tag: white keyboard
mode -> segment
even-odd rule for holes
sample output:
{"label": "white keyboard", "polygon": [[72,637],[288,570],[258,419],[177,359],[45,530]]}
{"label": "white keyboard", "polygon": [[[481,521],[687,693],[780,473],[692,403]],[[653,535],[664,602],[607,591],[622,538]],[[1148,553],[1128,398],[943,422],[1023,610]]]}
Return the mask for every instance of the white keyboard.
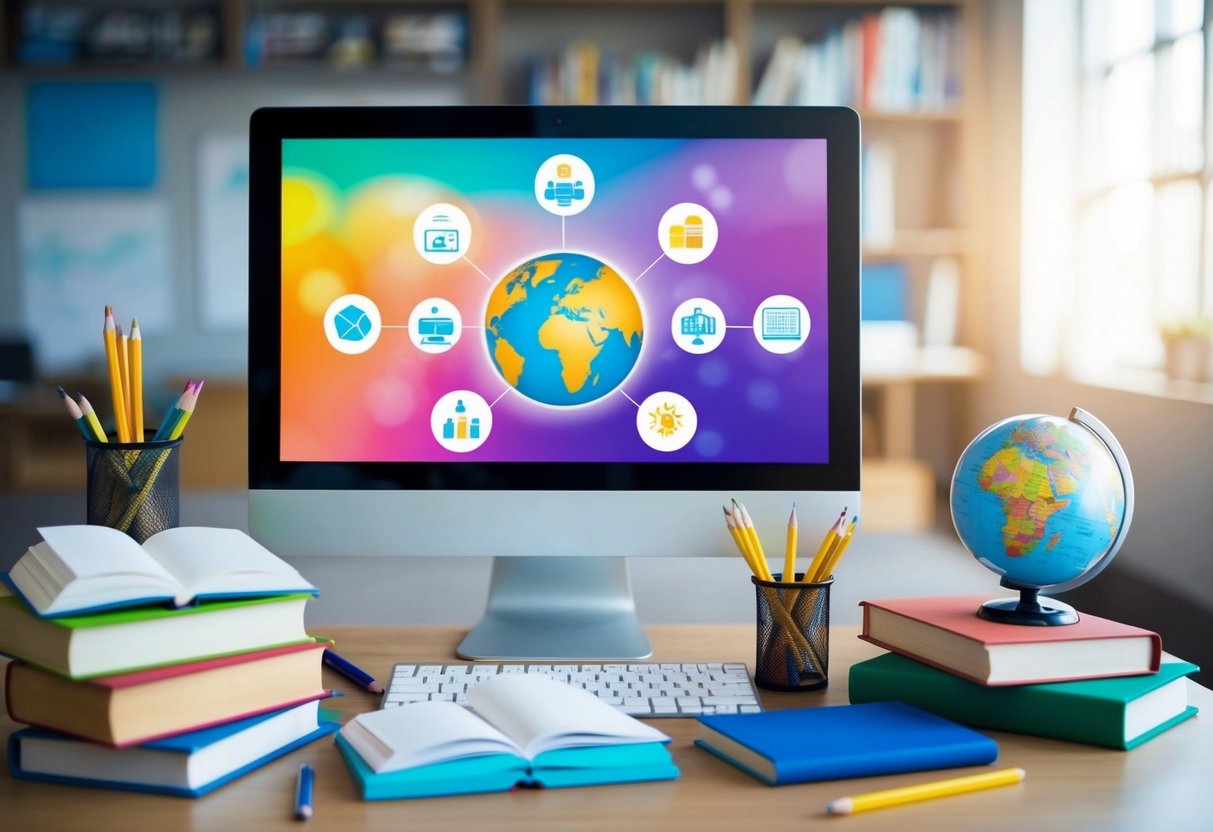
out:
{"label": "white keyboard", "polygon": [[468,688],[499,674],[538,673],[583,688],[624,713],[639,717],[691,717],[710,714],[753,713],[761,711],[761,705],[743,663],[626,663],[582,664],[463,663],[459,664],[397,664],[381,702],[381,708],[390,708],[423,701],[449,701],[466,705]]}

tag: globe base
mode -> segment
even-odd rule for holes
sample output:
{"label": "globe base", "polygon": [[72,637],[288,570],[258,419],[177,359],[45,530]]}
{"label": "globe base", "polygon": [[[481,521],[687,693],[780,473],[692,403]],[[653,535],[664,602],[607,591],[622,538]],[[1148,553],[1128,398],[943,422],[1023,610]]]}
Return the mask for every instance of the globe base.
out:
{"label": "globe base", "polygon": [[1079,621],[1079,615],[1072,606],[1051,598],[1039,598],[1037,589],[1022,588],[1019,598],[996,599],[986,602],[977,611],[978,616],[984,619],[1000,623],[1029,626],[1060,626],[1074,624]]}

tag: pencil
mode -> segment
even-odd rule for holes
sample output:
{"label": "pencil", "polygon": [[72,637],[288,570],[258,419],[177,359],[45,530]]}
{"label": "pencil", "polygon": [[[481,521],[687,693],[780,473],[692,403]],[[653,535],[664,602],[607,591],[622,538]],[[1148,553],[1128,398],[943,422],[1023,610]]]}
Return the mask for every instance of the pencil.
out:
{"label": "pencil", "polygon": [[68,412],[80,431],[84,439],[89,440],[94,439],[92,429],[76,402],[71,399],[61,385],[57,385],[56,389],[61,398],[64,402]]}
{"label": "pencil", "polygon": [[134,442],[144,442],[143,385],[142,339],[137,320],[133,318],[130,335],[130,352],[129,381],[131,393],[131,403],[130,408],[132,416]]}
{"label": "pencil", "polygon": [[812,582],[827,557],[834,543],[845,530],[845,518],[848,508],[845,506],[835,524],[828,530],[813,559],[804,574],[806,581]]}
{"label": "pencil", "polygon": [[735,509],[735,514],[740,513],[742,533],[748,539],[751,550],[762,572],[762,578],[768,581],[773,580],[767,564],[765,553],[753,522],[743,504],[734,501]]}
{"label": "pencil", "polygon": [[330,649],[324,649],[322,659],[323,663],[362,687],[371,693],[380,694],[384,692],[383,686],[375,680],[373,676],[339,655]]}
{"label": "pencil", "polygon": [[722,507],[725,515],[727,527],[739,551],[754,575],[760,579],[763,578],[761,570],[758,566],[751,552],[747,541],[743,535],[736,518],[729,507]]}
{"label": "pencil", "polygon": [[188,394],[194,388],[194,383],[191,379],[186,385],[185,389],[162,419],[152,441],[156,442],[168,440],[176,427],[183,413],[182,407]]}
{"label": "pencil", "polygon": [[119,364],[115,325],[112,307],[107,305],[105,309],[105,320],[103,333],[111,391],[111,395],[117,434],[120,442],[130,442],[130,437],[129,427],[126,421],[126,410]]}
{"label": "pencil", "polygon": [[784,568],[782,578],[782,582],[793,582],[795,578],[795,570],[796,552],[798,540],[798,526],[794,502],[788,521],[785,552]]}
{"label": "pencil", "polygon": [[201,380],[194,385],[193,390],[187,393],[183,396],[184,402],[181,406],[182,413],[174,428],[170,434],[169,438],[173,440],[178,439],[182,435],[189,420],[192,416],[196,408],[197,402],[204,384],[204,380]]}
{"label": "pencil", "polygon": [[120,373],[123,387],[123,395],[125,407],[126,423],[131,433],[129,441],[138,442],[142,439],[133,432],[133,422],[131,405],[132,401],[130,379],[129,337],[120,323],[116,323],[116,332]]}
{"label": "pencil", "polygon": [[979,774],[947,779],[933,782],[840,798],[827,804],[827,811],[832,814],[850,814],[946,796],[961,794],[984,789],[1019,783],[1025,778],[1026,772],[1021,768],[1009,768]]}
{"label": "pencil", "polygon": [[837,540],[817,573],[811,578],[815,582],[823,581],[829,578],[849,546],[856,530],[859,516],[855,514],[845,534]]}
{"label": "pencil", "polygon": [[109,443],[104,430],[101,425],[91,404],[82,393],[77,393],[76,398],[82,412],[85,417],[88,421],[94,433],[96,441],[104,443]]}

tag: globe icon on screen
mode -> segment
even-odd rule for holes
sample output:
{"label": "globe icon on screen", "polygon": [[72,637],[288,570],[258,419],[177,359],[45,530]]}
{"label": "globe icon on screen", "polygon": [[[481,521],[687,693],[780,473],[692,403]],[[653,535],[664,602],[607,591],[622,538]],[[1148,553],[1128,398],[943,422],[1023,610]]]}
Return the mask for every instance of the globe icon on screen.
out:
{"label": "globe icon on screen", "polygon": [[962,453],[953,476],[950,500],[952,518],[961,543],[981,563],[1001,577],[1002,586],[1020,591],[1020,598],[990,601],[977,612],[984,618],[1010,623],[1042,625],[1075,623],[1079,615],[1067,604],[1037,595],[1044,588],[1058,593],[1086,583],[1106,567],[1119,549],[1131,523],[1133,507],[1133,476],[1120,444],[1102,422],[1076,407],[1067,418],[1044,415],[1023,415],[1001,421],[981,432]]}
{"label": "globe icon on screen", "polygon": [[585,253],[553,252],[530,259],[505,274],[494,286],[485,313],[485,333],[489,356],[497,372],[514,389],[531,400],[552,406],[565,407],[591,403],[616,390],[633,370],[640,355],[643,338],[643,318],[639,301],[631,286],[612,267]]}

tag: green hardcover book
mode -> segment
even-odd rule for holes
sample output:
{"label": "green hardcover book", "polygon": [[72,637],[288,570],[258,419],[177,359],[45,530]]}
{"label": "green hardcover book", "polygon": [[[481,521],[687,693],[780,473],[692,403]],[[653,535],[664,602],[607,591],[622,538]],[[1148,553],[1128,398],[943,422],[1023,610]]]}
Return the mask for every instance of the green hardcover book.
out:
{"label": "green hardcover book", "polygon": [[1015,686],[991,687],[977,684],[897,654],[891,653],[853,665],[848,679],[851,703],[898,700],[971,726],[1053,738],[1127,750],[1132,749],[1197,713],[1197,708],[1188,705],[1186,676],[1200,669],[1187,661],[1164,661],[1156,674]]}
{"label": "green hardcover book", "polygon": [[43,619],[33,614],[19,599],[0,590],[0,652],[72,679],[84,679],[310,641],[304,628],[304,608],[310,595],[293,595],[211,602],[175,609],[162,606],[153,606],[89,614],[69,618]]}

